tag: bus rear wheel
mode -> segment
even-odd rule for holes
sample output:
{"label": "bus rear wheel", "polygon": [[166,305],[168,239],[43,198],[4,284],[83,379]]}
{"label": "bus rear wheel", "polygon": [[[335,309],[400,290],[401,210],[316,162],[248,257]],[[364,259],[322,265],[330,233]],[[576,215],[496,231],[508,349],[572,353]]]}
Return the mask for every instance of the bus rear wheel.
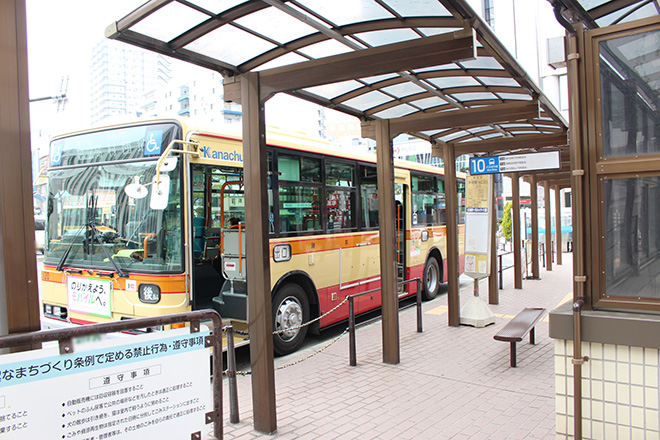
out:
{"label": "bus rear wheel", "polygon": [[427,262],[424,268],[422,283],[423,283],[423,289],[422,291],[424,300],[431,300],[435,298],[439,291],[441,276],[439,263],[435,257],[430,257]]}
{"label": "bus rear wheel", "polygon": [[273,310],[273,329],[275,333],[273,336],[274,353],[279,356],[291,353],[299,349],[307,333],[308,327],[299,327],[303,324],[309,322],[309,302],[303,288],[296,284],[286,284],[280,289],[274,297],[272,302]]}

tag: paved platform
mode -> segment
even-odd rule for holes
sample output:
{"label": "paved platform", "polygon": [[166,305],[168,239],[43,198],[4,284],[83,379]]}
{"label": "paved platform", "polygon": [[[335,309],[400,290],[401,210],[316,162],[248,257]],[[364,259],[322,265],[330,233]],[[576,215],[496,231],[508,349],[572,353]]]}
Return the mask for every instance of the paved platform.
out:
{"label": "paved platform", "polygon": [[[518,343],[518,367],[509,367],[509,344],[493,340],[493,335],[524,307],[544,307],[550,310],[572,297],[572,253],[563,253],[563,266],[553,265],[553,271],[540,270],[541,280],[523,280],[523,290],[513,289],[513,269],[505,271],[499,304],[489,306],[496,316],[495,324],[482,328],[466,326],[452,327],[447,326],[447,294],[424,304],[423,333],[416,333],[415,308],[400,313],[401,362],[397,365],[382,363],[380,322],[360,328],[357,333],[357,367],[348,366],[348,335],[344,336],[324,351],[304,361],[275,371],[278,427],[276,433],[268,435],[253,430],[250,376],[238,376],[240,417],[239,424],[229,424],[228,399],[225,391],[225,412],[224,439],[240,440],[274,438],[281,439],[555,439],[554,358],[554,341],[548,337],[547,315],[536,327],[536,345],[529,345],[528,340]],[[320,348],[322,344],[275,360],[276,366],[285,365],[306,357]],[[461,289],[461,306],[472,296],[473,288],[469,285]],[[487,283],[480,284],[481,298],[488,301]]]}

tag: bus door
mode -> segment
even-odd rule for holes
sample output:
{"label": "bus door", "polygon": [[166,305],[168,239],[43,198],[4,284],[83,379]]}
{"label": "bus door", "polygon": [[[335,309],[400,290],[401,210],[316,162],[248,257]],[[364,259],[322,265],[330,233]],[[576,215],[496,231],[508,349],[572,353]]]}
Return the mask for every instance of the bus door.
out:
{"label": "bus door", "polygon": [[[396,220],[395,224],[396,232],[397,277],[398,282],[404,281],[406,276],[406,231],[407,227],[406,218],[406,203],[408,191],[408,186],[402,183],[395,183],[395,216]],[[401,286],[397,289],[400,291],[406,288],[405,286]]]}
{"label": "bus door", "polygon": [[241,170],[237,168],[198,164],[191,164],[191,214],[193,231],[192,236],[192,273],[193,309],[214,308],[214,298],[218,297],[225,280],[222,269],[221,258],[221,241],[222,229],[228,225],[230,218],[244,219],[244,206],[237,198],[231,207],[231,215],[222,212],[222,193],[224,188],[227,192],[232,192],[231,183],[241,180]]}

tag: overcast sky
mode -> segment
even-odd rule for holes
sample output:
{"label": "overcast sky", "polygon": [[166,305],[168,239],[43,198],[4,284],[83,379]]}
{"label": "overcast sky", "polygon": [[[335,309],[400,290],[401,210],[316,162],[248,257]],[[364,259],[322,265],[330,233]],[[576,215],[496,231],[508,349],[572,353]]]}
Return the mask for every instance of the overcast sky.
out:
{"label": "overcast sky", "polygon": [[[104,31],[109,24],[120,19],[144,3],[140,0],[115,0],[107,1],[85,0],[26,0],[28,39],[28,55],[29,89],[31,99],[60,94],[62,79],[68,77],[66,112],[59,111],[52,101],[35,102],[30,105],[33,148],[39,148],[45,151],[49,136],[83,128],[88,124],[89,65],[92,48],[105,38]],[[277,96],[267,106],[267,124],[286,129],[310,133],[316,120],[316,106],[285,96]],[[328,111],[329,119],[337,118],[332,111]]]}

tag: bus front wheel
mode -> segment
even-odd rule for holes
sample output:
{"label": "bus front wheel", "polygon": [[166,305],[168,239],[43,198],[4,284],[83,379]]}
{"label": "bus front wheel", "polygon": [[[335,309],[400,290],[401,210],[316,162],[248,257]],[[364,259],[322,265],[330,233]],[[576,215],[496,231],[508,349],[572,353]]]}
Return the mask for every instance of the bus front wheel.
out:
{"label": "bus front wheel", "polygon": [[301,325],[309,321],[309,302],[303,288],[296,284],[286,284],[279,290],[273,299],[273,328],[274,332],[273,339],[274,351],[276,355],[285,355],[296,351],[302,344],[307,332],[308,326],[301,327]]}
{"label": "bus front wheel", "polygon": [[439,290],[441,277],[439,263],[435,257],[430,257],[427,262],[424,268],[422,283],[423,283],[423,298],[428,301],[434,299],[437,295]]}

